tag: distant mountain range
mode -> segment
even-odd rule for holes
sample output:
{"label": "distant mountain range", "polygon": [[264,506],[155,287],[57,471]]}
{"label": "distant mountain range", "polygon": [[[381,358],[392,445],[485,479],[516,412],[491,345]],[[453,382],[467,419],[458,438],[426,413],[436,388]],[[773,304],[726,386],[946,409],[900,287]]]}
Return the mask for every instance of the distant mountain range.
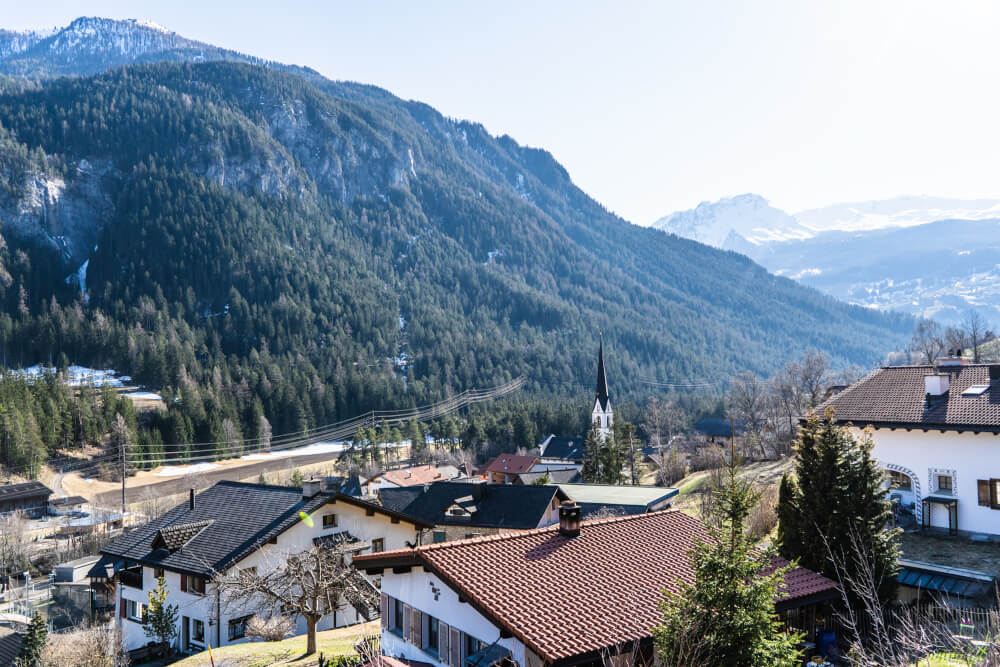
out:
{"label": "distant mountain range", "polygon": [[896,310],[949,323],[959,322],[969,309],[979,310],[990,322],[1000,322],[1000,200],[968,200],[928,197],[901,197],[885,200],[834,205],[789,215],[757,195],[747,194],[702,204],[692,210],[675,213],[653,223],[655,228],[747,255],[776,274],[792,278],[844,300],[871,308]]}

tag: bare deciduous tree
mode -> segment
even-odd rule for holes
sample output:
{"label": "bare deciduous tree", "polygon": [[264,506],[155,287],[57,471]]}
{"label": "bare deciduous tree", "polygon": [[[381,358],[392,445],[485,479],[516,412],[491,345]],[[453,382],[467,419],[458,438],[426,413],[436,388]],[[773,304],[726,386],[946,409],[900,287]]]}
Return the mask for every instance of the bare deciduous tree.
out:
{"label": "bare deciduous tree", "polygon": [[918,355],[919,359],[926,364],[931,364],[939,357],[945,346],[940,327],[934,320],[922,320],[918,323],[911,340],[910,350]]}
{"label": "bare deciduous tree", "polygon": [[21,512],[12,512],[0,516],[0,576],[7,576],[13,573],[22,571],[27,563],[27,552],[28,542],[26,536],[26,521]]}
{"label": "bare deciduous tree", "polygon": [[744,372],[737,376],[730,385],[728,396],[728,409],[731,416],[744,424],[744,455],[748,455],[748,450],[755,446],[763,457],[767,455],[763,440],[764,418],[764,405],[766,393],[766,385],[750,372]]}
{"label": "bare deciduous tree", "polygon": [[984,320],[977,310],[970,309],[966,314],[961,324],[972,350],[974,364],[980,362],[980,354],[979,347],[984,341],[984,337],[987,327]]}
{"label": "bare deciduous tree", "polygon": [[268,554],[264,566],[256,569],[235,569],[215,575],[214,581],[225,605],[273,613],[290,612],[302,615],[307,623],[307,656],[316,651],[316,625],[323,617],[331,614],[345,603],[355,608],[361,616],[370,620],[378,612],[378,594],[373,585],[347,561],[347,556],[353,549],[346,540],[339,540],[330,545],[314,546],[300,553],[285,555]]}
{"label": "bare deciduous tree", "polygon": [[76,667],[126,667],[130,663],[117,624],[102,625],[77,629],[69,633],[49,634],[42,656],[42,664],[46,667],[65,667],[69,665]]}

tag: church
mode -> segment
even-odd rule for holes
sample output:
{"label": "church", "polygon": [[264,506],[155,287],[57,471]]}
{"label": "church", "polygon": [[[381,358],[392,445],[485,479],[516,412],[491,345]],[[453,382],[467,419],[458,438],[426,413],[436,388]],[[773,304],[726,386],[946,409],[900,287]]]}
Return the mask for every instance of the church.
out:
{"label": "church", "polygon": [[[607,382],[602,339],[599,349],[597,368],[597,376],[595,396],[591,412],[591,423],[597,426],[598,433],[601,438],[607,438],[613,433],[614,419]],[[586,436],[576,437],[561,437],[549,434],[539,445],[541,458],[550,461],[564,461],[582,465],[584,458]]]}

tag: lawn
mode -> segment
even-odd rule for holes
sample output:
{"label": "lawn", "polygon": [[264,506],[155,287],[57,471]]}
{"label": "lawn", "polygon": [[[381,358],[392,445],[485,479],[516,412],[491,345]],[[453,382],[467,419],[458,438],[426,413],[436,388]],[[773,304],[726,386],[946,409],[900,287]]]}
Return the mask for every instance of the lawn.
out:
{"label": "lawn", "polygon": [[[317,653],[305,658],[304,654],[306,645],[306,635],[297,636],[278,642],[250,642],[213,649],[213,654],[215,667],[267,667],[273,665],[292,667],[313,667],[317,664],[320,651],[327,657],[353,653],[353,645],[362,635],[379,633],[378,622],[373,622],[317,633]],[[173,663],[173,667],[207,667],[211,665],[208,652],[205,651]]]}

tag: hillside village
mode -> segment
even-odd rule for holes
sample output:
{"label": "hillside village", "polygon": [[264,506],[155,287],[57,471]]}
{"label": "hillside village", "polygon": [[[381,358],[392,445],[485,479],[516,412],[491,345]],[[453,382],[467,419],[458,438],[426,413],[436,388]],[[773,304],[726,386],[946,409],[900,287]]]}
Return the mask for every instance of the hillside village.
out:
{"label": "hillside village", "polygon": [[[653,664],[664,652],[664,604],[686,604],[682,598],[704,584],[696,553],[718,536],[713,526],[734,525],[750,547],[769,555],[761,576],[774,587],[765,617],[789,643],[793,664],[840,664],[851,652],[868,651],[863,623],[844,614],[868,594],[887,618],[921,618],[926,643],[921,651],[975,656],[996,629],[996,588],[1000,574],[999,481],[988,474],[1000,412],[990,407],[1000,365],[973,362],[958,349],[923,365],[881,367],[847,386],[832,384],[827,371],[790,426],[797,455],[791,459],[774,426],[757,424],[760,415],[738,405],[747,388],[734,385],[729,419],[703,419],[672,431],[668,420],[644,422],[640,435],[616,416],[602,343],[598,351],[590,433],[576,437],[547,434],[532,448],[500,454],[480,463],[414,462],[418,449],[404,441],[393,465],[384,444],[379,472],[352,467],[367,446],[363,439],[337,454],[333,464],[346,474],[304,474],[296,467],[282,482],[224,480],[187,491],[176,505],[144,514],[139,503],[102,515],[88,498],[58,496],[38,481],[0,486],[4,516],[55,523],[62,534],[41,540],[74,541],[60,518],[92,516],[92,553],[54,566],[39,600],[36,583],[7,567],[3,590],[7,642],[25,640],[34,608],[42,610],[56,639],[74,626],[58,626],[59,606],[76,607],[77,619],[120,637],[122,656],[137,664],[196,658],[228,647],[305,636],[305,655],[315,657],[325,633],[357,632],[349,653],[356,661],[438,665]],[[869,513],[869,522],[851,523],[851,548],[880,550],[860,556],[829,545],[825,555],[810,541],[803,517],[818,511],[828,535],[838,534],[838,514]],[[841,556],[883,564],[877,583],[865,591]],[[735,525],[724,513],[725,494],[742,480],[748,503]],[[867,494],[867,506],[838,507],[843,498]],[[907,652],[912,636],[882,636]],[[426,450],[449,449],[445,443],[426,438]],[[803,377],[810,360],[789,367]],[[647,407],[654,414],[665,408],[653,400]],[[7,538],[8,559],[18,547]],[[863,544],[866,529],[875,542]]]}
{"label": "hillside village", "polygon": [[[711,3],[268,3],[151,3],[190,37],[147,19],[72,15],[77,3],[9,3],[0,26],[0,667],[1000,667],[1000,299],[1000,197],[992,176],[996,134],[999,6],[785,2],[721,8]],[[947,197],[894,192],[938,187]]]}

